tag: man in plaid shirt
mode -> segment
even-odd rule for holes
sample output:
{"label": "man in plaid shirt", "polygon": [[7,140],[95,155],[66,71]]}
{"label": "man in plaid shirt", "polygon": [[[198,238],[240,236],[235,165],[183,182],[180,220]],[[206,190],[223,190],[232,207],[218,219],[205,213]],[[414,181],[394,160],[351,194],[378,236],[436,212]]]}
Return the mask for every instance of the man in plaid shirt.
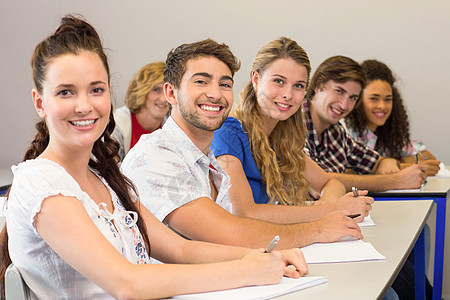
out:
{"label": "man in plaid shirt", "polygon": [[[352,186],[373,191],[380,191],[392,189],[406,189],[419,188],[426,178],[423,167],[416,165],[400,170],[396,160],[382,157],[375,151],[352,139],[346,132],[344,127],[338,122],[351,112],[359,98],[366,82],[365,75],[360,65],[352,59],[342,56],[334,56],[324,61],[318,68],[312,78],[307,91],[306,100],[303,104],[303,113],[307,127],[307,131],[304,152],[326,171],[332,173],[335,178],[339,180],[350,190]],[[372,174],[363,176],[360,174]]]}

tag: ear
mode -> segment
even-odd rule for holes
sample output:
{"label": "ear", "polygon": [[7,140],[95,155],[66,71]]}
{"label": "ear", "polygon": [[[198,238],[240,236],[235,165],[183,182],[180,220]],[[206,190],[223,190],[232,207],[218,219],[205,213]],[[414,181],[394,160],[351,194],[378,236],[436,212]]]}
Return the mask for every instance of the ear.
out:
{"label": "ear", "polygon": [[166,82],[165,82],[163,87],[166,100],[173,106],[173,105],[177,105],[176,92],[175,88],[172,83]]}
{"label": "ear", "polygon": [[260,76],[258,72],[259,71],[254,70],[253,72],[252,70],[251,76],[252,84],[255,91],[257,91],[258,84],[259,80],[259,76]]}
{"label": "ear", "polygon": [[38,91],[34,88],[33,90],[32,88],[32,96],[35,109],[40,117],[42,118],[46,118],[47,116],[43,106],[43,101],[41,96]]}

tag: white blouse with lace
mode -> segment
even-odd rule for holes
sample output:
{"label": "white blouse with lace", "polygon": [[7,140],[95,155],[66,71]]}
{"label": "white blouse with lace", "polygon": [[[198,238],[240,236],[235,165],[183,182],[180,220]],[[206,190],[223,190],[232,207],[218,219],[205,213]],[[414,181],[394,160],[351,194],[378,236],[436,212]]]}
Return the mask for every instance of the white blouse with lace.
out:
{"label": "white blouse with lace", "polygon": [[126,211],[115,194],[103,178],[99,177],[108,189],[111,195],[115,213],[111,214],[107,211],[104,203],[98,205],[82,190],[78,184],[66,171],[63,167],[52,161],[45,159],[33,159],[12,167],[14,177],[7,205],[6,217],[9,240],[9,252],[12,261],[20,271],[31,292],[32,299],[109,299],[113,298],[95,284],[79,273],[70,266],[53,251],[41,237],[33,225],[35,216],[39,213],[43,200],[51,196],[60,194],[64,196],[74,197],[81,201],[91,219],[100,231],[117,250],[129,261],[134,264],[142,264],[150,262],[142,237],[136,223],[137,216],[135,212]]}

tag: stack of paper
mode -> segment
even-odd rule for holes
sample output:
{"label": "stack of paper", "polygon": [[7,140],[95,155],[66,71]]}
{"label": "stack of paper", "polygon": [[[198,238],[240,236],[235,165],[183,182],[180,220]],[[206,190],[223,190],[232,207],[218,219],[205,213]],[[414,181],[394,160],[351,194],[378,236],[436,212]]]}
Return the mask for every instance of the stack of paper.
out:
{"label": "stack of paper", "polygon": [[301,277],[297,279],[283,277],[279,283],[274,285],[255,286],[232,289],[220,291],[201,293],[181,295],[172,298],[177,299],[211,299],[218,300],[222,299],[227,300],[231,299],[235,300],[256,299],[270,299],[285,294],[300,290],[320,284],[327,282],[327,279],[322,277],[314,277]]}

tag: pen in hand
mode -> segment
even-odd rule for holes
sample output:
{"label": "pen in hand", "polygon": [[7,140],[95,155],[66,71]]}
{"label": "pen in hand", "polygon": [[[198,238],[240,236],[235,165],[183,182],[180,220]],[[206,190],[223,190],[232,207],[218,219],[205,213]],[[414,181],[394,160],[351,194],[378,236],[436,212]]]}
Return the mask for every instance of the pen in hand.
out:
{"label": "pen in hand", "polygon": [[264,252],[265,253],[269,253],[275,248],[279,241],[280,237],[278,236],[279,235],[275,236],[268,246],[266,248]]}
{"label": "pen in hand", "polygon": [[348,215],[346,216],[352,219],[356,218],[362,215],[360,214],[351,214],[353,215]]}
{"label": "pen in hand", "polygon": [[355,187],[352,187],[352,190],[354,197],[358,197],[359,196],[358,191],[359,190]]}
{"label": "pen in hand", "polygon": [[[359,196],[358,191],[359,190],[355,187],[352,187],[352,190],[354,197],[358,197]],[[348,215],[346,216],[353,219],[358,217],[362,215],[360,214],[354,214],[350,215]]]}

